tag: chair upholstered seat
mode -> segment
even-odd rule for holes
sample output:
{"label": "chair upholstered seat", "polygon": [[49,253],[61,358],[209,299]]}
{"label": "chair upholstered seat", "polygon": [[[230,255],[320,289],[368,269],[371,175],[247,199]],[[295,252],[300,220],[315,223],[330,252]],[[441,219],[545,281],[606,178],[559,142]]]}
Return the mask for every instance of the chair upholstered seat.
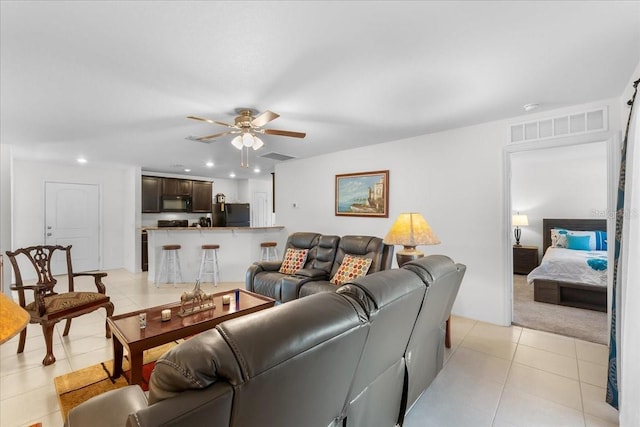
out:
{"label": "chair upholstered seat", "polygon": [[335,292],[339,286],[334,285],[327,281],[310,281],[300,288],[299,296],[300,298],[318,293],[325,292]]}
{"label": "chair upholstered seat", "polygon": [[283,274],[278,271],[268,271],[264,272],[257,277],[253,283],[254,289],[253,291],[262,295],[275,299],[279,301],[281,298],[281,283]]}
{"label": "chair upholstered seat", "polygon": [[[91,306],[100,301],[107,302],[110,300],[106,295],[95,292],[70,292],[68,293],[58,294],[44,297],[45,307],[45,314],[52,318],[57,313],[71,309],[76,309],[89,304]],[[35,301],[25,305],[25,310],[36,312],[37,310]]]}

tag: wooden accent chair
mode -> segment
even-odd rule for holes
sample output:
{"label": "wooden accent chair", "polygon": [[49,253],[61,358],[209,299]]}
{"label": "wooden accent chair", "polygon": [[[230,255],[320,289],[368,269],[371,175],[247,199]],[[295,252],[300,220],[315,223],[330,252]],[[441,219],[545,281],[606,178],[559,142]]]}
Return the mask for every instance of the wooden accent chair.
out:
{"label": "wooden accent chair", "polygon": [[[15,273],[15,284],[10,288],[18,292],[20,306],[24,308],[30,315],[30,323],[40,324],[43,330],[47,351],[42,363],[46,365],[53,364],[56,360],[53,354],[53,333],[55,324],[66,318],[66,323],[63,335],[67,336],[69,332],[72,318],[85,314],[104,307],[109,317],[113,314],[114,306],[107,295],[105,286],[102,282],[102,278],[108,275],[103,272],[93,272],[73,273],[71,257],[71,245],[64,247],[59,245],[55,246],[42,245],[28,247],[6,252]],[[58,293],[54,289],[57,281],[51,274],[51,261],[54,254],[57,250],[66,252],[66,258],[68,281],[68,292]],[[35,285],[24,285],[17,258],[21,254],[30,261],[36,272],[38,281]],[[75,292],[73,279],[80,276],[93,276],[98,292]],[[21,330],[17,353],[23,353],[25,345],[27,328]],[[25,297],[26,290],[33,290],[33,301],[27,303]],[[106,337],[111,338],[111,330],[106,325]]]}

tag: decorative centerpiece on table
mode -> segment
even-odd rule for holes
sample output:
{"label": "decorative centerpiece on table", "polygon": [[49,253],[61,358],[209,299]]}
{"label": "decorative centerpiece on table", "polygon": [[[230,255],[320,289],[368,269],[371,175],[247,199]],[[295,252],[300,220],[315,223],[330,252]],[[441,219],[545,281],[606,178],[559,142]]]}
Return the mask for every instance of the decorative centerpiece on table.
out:
{"label": "decorative centerpiece on table", "polygon": [[[201,290],[199,278],[197,279],[193,290],[189,291],[183,292],[181,296],[181,303],[178,316],[185,317],[197,313],[215,308],[215,305],[213,299],[213,294],[207,294]],[[184,307],[190,304],[191,306],[190,310]]]}

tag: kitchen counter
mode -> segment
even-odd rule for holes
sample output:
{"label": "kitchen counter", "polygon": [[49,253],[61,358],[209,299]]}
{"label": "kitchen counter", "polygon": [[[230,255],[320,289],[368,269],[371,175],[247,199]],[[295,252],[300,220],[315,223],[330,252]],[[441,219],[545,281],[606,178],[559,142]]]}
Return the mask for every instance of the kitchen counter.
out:
{"label": "kitchen counter", "polygon": [[[162,255],[162,245],[175,244],[182,245],[179,254],[183,282],[194,283],[199,271],[202,253],[201,246],[205,244],[216,244],[220,245],[218,253],[220,272],[220,281],[225,282],[244,282],[247,269],[252,263],[259,260],[261,256],[260,243],[266,241],[274,241],[278,243],[278,254],[282,257],[282,249],[286,242],[288,235],[284,226],[260,227],[164,227],[151,226],[141,227],[141,231],[146,231],[148,236],[148,281],[154,282],[157,269],[159,268]],[[211,282],[211,275],[205,277],[204,283]]]}

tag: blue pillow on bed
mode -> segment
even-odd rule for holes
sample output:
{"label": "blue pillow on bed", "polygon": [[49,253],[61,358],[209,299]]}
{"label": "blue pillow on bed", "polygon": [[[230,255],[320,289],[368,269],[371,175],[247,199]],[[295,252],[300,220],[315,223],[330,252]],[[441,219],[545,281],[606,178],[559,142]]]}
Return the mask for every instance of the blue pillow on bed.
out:
{"label": "blue pillow on bed", "polygon": [[607,250],[607,232],[601,231],[595,231],[595,235],[596,245],[595,250]]}
{"label": "blue pillow on bed", "polygon": [[590,245],[590,236],[579,236],[568,234],[567,237],[567,249],[580,250],[588,251],[591,250]]}

